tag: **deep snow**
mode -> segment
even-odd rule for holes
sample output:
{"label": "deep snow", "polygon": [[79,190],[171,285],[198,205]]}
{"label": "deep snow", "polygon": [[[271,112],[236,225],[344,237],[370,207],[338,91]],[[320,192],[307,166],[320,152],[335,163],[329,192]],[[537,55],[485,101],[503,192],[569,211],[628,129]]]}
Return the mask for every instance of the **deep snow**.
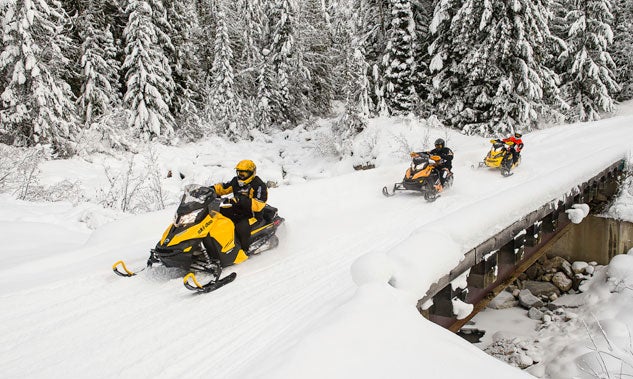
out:
{"label": "deep snow", "polygon": [[[141,377],[210,376],[221,378],[402,377],[460,378],[469,377],[526,377],[530,376],[489,356],[467,342],[421,317],[414,306],[431,284],[459,262],[461,254],[541,204],[564,196],[575,184],[592,176],[606,165],[630,155],[633,117],[630,106],[621,110],[625,115],[594,123],[562,126],[526,134],[522,165],[507,179],[495,171],[470,167],[483,158],[489,147],[488,139],[465,136],[409,120],[378,119],[356,142],[356,151],[363,151],[377,169],[356,172],[350,167],[368,161],[334,159],[325,128],[280,133],[263,142],[228,144],[217,139],[180,147],[157,147],[159,172],[183,173],[162,180],[169,206],[165,210],[132,215],[99,208],[97,192],[107,185],[102,165],[127,165],[120,157],[93,156],[88,159],[47,162],[42,168],[42,182],[52,184],[68,177],[80,181],[87,202],[73,204],[18,201],[6,194],[0,196],[0,223],[3,263],[0,269],[0,342],[0,371],[3,377]],[[180,191],[187,183],[211,183],[229,179],[238,159],[254,159],[261,177],[279,184],[270,190],[269,203],[279,208],[286,222],[279,234],[280,247],[227,270],[239,273],[235,282],[209,295],[196,296],[182,287],[182,272],[160,268],[127,280],[114,275],[109,267],[122,258],[131,266],[142,267],[149,252],[171,220]],[[416,194],[403,193],[390,199],[382,196],[379,189],[400,180],[408,164],[408,151],[425,149],[439,136],[455,151],[455,185],[434,203],[428,203]],[[562,369],[575,365],[571,352]]]}

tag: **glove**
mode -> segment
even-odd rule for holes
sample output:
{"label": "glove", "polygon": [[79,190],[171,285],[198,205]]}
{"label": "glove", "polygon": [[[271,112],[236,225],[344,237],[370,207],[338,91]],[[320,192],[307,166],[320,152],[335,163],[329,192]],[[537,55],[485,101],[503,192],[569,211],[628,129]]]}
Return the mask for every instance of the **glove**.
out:
{"label": "glove", "polygon": [[212,187],[200,187],[196,189],[192,191],[191,190],[191,195],[198,198],[204,197],[209,195],[210,194],[215,192],[214,188]]}
{"label": "glove", "polygon": [[235,197],[231,197],[233,198],[225,198],[221,204],[220,205],[221,208],[230,208],[237,204],[238,203],[238,199]]}
{"label": "glove", "polygon": [[413,158],[418,156],[419,155],[415,152],[411,152],[410,154],[410,158],[411,157]]}

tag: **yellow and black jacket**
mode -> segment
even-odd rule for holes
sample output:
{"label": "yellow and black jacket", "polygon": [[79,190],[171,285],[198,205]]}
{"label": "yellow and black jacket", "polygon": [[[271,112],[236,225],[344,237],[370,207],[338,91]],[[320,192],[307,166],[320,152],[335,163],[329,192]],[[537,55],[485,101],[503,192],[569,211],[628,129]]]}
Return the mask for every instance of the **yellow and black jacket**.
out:
{"label": "yellow and black jacket", "polygon": [[214,185],[215,192],[220,196],[234,193],[234,205],[229,208],[223,208],[221,212],[224,216],[228,217],[235,221],[255,217],[259,218],[267,200],[267,188],[264,182],[258,176],[254,176],[248,183],[244,183],[241,187],[237,177],[234,177],[230,182],[224,183],[219,183]]}

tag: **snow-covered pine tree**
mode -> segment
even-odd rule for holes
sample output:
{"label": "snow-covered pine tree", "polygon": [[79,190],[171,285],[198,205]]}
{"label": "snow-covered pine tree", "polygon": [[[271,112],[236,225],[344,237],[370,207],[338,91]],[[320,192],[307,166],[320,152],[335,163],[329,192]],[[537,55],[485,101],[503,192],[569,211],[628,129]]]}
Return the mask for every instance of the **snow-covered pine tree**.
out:
{"label": "snow-covered pine tree", "polygon": [[145,139],[150,139],[156,137],[170,137],[174,131],[173,127],[174,121],[169,109],[174,86],[169,63],[164,51],[159,42],[159,35],[164,35],[152,21],[153,9],[148,2],[141,0],[129,0],[126,12],[130,15],[124,33],[126,40],[126,57],[123,67],[126,72],[126,78],[127,90],[124,97],[124,101],[131,113],[129,120],[129,126],[134,129],[135,134]]}
{"label": "snow-covered pine tree", "polygon": [[84,1],[60,0],[52,0],[57,2],[59,7],[63,10],[66,15],[64,22],[65,36],[64,41],[60,44],[60,48],[67,59],[76,64],[65,65],[58,74],[64,81],[70,85],[72,93],[78,95],[81,87],[80,68],[78,64],[81,52],[80,48],[83,42],[80,35],[82,28],[80,24],[79,15],[84,12],[85,6]]}
{"label": "snow-covered pine tree", "polygon": [[[272,2],[268,0],[240,0],[226,2],[223,7],[227,24],[227,31],[234,57],[230,62],[235,74],[233,85],[235,99],[241,106],[238,110],[240,114],[234,114],[234,121],[239,125],[240,133],[246,130],[257,129],[261,131],[267,131],[271,123],[270,102],[275,82],[274,76],[270,70],[270,62],[264,55],[270,53],[270,27],[267,16],[267,7],[272,7]],[[249,133],[243,133],[243,138]]]}
{"label": "snow-covered pine tree", "polygon": [[240,56],[240,60],[245,68],[250,71],[261,62],[261,51],[262,37],[264,33],[264,28],[266,24],[266,14],[263,7],[264,0],[239,0],[237,8],[242,10],[243,17],[237,21],[242,21],[239,33],[241,34],[243,45]]}
{"label": "snow-covered pine tree", "polygon": [[415,68],[415,26],[409,0],[392,0],[391,13],[391,27],[385,54],[383,58],[383,63],[385,70],[386,91],[385,96],[389,110],[392,115],[406,115],[412,112],[415,100],[414,76]]}
{"label": "snow-covered pine tree", "polygon": [[230,139],[235,141],[240,139],[243,135],[242,125],[238,125],[235,121],[235,117],[239,106],[238,100],[235,95],[233,80],[234,76],[232,64],[233,54],[231,43],[229,39],[226,15],[220,4],[217,3],[214,60],[212,68],[212,75],[209,90],[210,94],[208,106],[211,119],[220,134],[227,136]]}
{"label": "snow-covered pine tree", "polygon": [[346,53],[343,66],[341,71],[341,82],[345,84],[343,88],[345,95],[345,111],[338,121],[334,125],[334,132],[343,153],[347,153],[350,148],[349,144],[354,136],[363,131],[367,124],[367,120],[370,115],[370,103],[371,101],[369,92],[371,85],[367,76],[369,65],[365,59],[365,54],[362,48],[362,44],[356,28],[360,25],[358,12],[354,11],[349,14],[350,19],[346,29],[347,35],[339,40],[345,41]]}
{"label": "snow-covered pine tree", "polygon": [[332,42],[331,37],[332,33],[326,20],[326,15],[321,0],[304,0],[298,14],[296,40],[296,56],[293,67],[291,79],[291,97],[297,106],[298,114],[301,119],[308,119],[311,115],[322,116],[326,115],[330,112],[334,95],[334,70]]}
{"label": "snow-covered pine tree", "polygon": [[432,36],[429,30],[434,11],[436,0],[420,0],[418,1],[412,1],[411,5],[415,27],[415,60],[416,64],[413,79],[417,96],[417,103],[415,113],[424,117],[428,117],[432,111],[425,100],[428,96],[431,89],[431,76],[429,70],[429,64],[430,60],[429,51],[429,47],[432,41]]}
{"label": "snow-covered pine tree", "polygon": [[439,117],[445,124],[458,128],[460,123],[456,116],[461,112],[464,106],[458,95],[463,80],[454,69],[454,65],[462,59],[465,53],[463,48],[457,48],[465,41],[454,41],[451,32],[452,23],[462,4],[462,0],[441,0],[436,5],[429,28],[431,35],[431,43],[428,50],[430,56],[429,67],[429,73],[432,77],[430,90],[427,99]]}
{"label": "snow-covered pine tree", "polygon": [[352,49],[352,42],[355,37],[357,32],[352,32],[359,26],[353,23],[358,23],[358,11],[352,8],[354,1],[343,1],[339,3],[334,1],[326,1],[324,13],[324,18],[326,22],[326,29],[329,35],[328,36],[322,35],[322,38],[329,38],[329,54],[331,63],[333,95],[333,101],[345,101],[346,97],[345,91],[341,90],[345,88],[347,84],[345,71],[348,64],[347,60],[351,53]]}
{"label": "snow-covered pine tree", "polygon": [[570,105],[569,116],[570,120],[592,121],[600,118],[599,111],[610,112],[614,107],[614,102],[612,97],[619,89],[612,72],[615,66],[607,50],[614,39],[610,25],[612,18],[610,0],[569,0],[560,2],[567,11],[567,43],[568,49],[563,58],[562,84],[561,88],[566,99]]}
{"label": "snow-covered pine tree", "polygon": [[[114,45],[116,49],[116,59],[119,70],[119,83],[118,87],[120,92],[119,97],[122,98],[124,94],[125,82],[125,76],[121,69],[125,59],[125,39],[124,32],[128,19],[128,15],[125,11],[126,1],[116,0],[82,0],[85,2],[93,5],[96,9],[100,9],[102,13],[93,15],[95,23],[100,30],[109,30],[112,34]],[[84,8],[89,8],[87,4]]]}
{"label": "snow-covered pine tree", "polygon": [[[260,127],[257,121],[258,109],[257,105],[260,100],[257,95],[258,91],[258,77],[263,64],[262,48],[266,25],[266,15],[264,9],[265,2],[261,0],[238,0],[225,2],[223,8],[227,22],[228,35],[233,53],[233,58],[231,64],[235,73],[233,86],[236,100],[240,104],[239,113],[234,114],[234,119],[242,131],[255,129]],[[242,135],[243,139],[249,132]]]}
{"label": "snow-covered pine tree", "polygon": [[358,33],[359,33],[360,48],[365,54],[365,59],[369,66],[368,78],[370,79],[371,87],[370,91],[372,102],[371,106],[372,114],[383,114],[387,112],[387,106],[385,100],[384,75],[382,60],[386,50],[388,35],[391,25],[391,5],[390,0],[354,0],[355,3],[354,8],[358,10],[360,16]]}
{"label": "snow-covered pine tree", "polygon": [[98,1],[90,4],[83,15],[79,17],[82,28],[80,35],[82,41],[80,62],[81,72],[81,90],[77,100],[80,115],[83,122],[88,128],[94,120],[100,116],[108,113],[121,102],[119,83],[119,74],[120,66],[116,58],[117,51],[114,39],[109,26],[104,26],[96,22],[95,18],[102,13],[103,9],[98,8]]}
{"label": "snow-covered pine tree", "polygon": [[152,23],[155,27],[155,30],[158,42],[162,49],[168,57],[172,54],[175,49],[170,36],[173,34],[173,26],[166,9],[176,0],[145,0],[151,8],[151,19]]}
{"label": "snow-covered pine tree", "polygon": [[0,55],[0,71],[3,77],[3,90],[0,96],[2,103],[0,110],[0,138],[3,142],[21,145],[51,144],[54,154],[61,156],[71,155],[74,151],[74,140],[78,132],[76,112],[70,87],[60,76],[65,67],[71,66],[61,47],[68,44],[68,40],[63,34],[63,26],[66,22],[66,15],[58,2],[43,0],[36,2],[19,0],[3,4],[2,20],[3,36],[3,49]]}
{"label": "snow-covered pine tree", "polygon": [[278,97],[272,95],[276,92],[275,81],[275,76],[268,57],[268,49],[263,49],[263,59],[257,78],[257,100],[255,114],[255,121],[260,131],[266,133],[272,125],[273,121],[273,109]]}
{"label": "snow-covered pine tree", "polygon": [[616,67],[614,72],[616,80],[620,86],[620,92],[616,95],[616,100],[623,101],[633,99],[633,1],[629,0],[613,0],[614,9],[613,13],[614,17],[613,27],[614,35],[614,41],[609,47],[609,51],[615,63]]}
{"label": "snow-covered pine tree", "polygon": [[195,3],[189,0],[167,0],[165,6],[170,28],[170,39],[174,50],[168,50],[167,56],[169,60],[175,87],[171,107],[172,114],[176,117],[178,126],[183,127],[187,124],[188,129],[199,124],[198,113],[202,109],[205,100],[203,78],[199,56],[199,50],[195,42],[197,36],[202,32],[198,22],[198,16]]}
{"label": "snow-covered pine tree", "polygon": [[290,77],[292,74],[292,64],[291,60],[295,58],[295,45],[296,11],[297,7],[294,0],[271,0],[271,3],[266,8],[270,34],[268,38],[269,44],[267,57],[275,76],[276,85],[274,91],[270,91],[271,98],[269,104],[271,112],[272,122],[277,125],[282,127],[289,124],[294,124],[298,118],[292,106],[292,101],[290,93]]}
{"label": "snow-covered pine tree", "polygon": [[[434,42],[431,68],[440,72],[434,79],[434,99],[437,103],[443,121],[469,134],[497,135],[507,133],[519,127],[528,129],[535,126],[539,117],[558,110],[549,105],[558,103],[558,107],[563,106],[558,94],[558,76],[544,64],[548,53],[545,48],[553,39],[548,28],[549,13],[547,0],[515,0],[511,2],[500,0],[465,0],[451,18],[447,18],[459,3],[448,0],[443,0],[438,7],[449,11],[436,16],[438,22],[441,18],[448,24],[448,36],[441,36]],[[452,62],[448,65],[443,60],[450,56]]]}
{"label": "snow-covered pine tree", "polygon": [[[126,3],[119,0],[98,0],[100,4],[98,8],[102,9],[103,13],[99,19],[99,24],[102,26],[109,26],[114,38],[116,47],[120,47],[124,45],[124,39],[123,32],[125,28],[128,18],[125,12]],[[122,65],[124,53],[123,49],[119,48],[119,56]],[[92,0],[87,1],[95,3],[98,1]]]}
{"label": "snow-covered pine tree", "polygon": [[203,79],[203,83],[208,83],[210,79],[211,69],[213,62],[213,55],[215,36],[216,25],[214,5],[213,1],[205,0],[196,0],[194,1],[197,12],[200,31],[194,37],[195,44],[198,49],[198,58],[200,62],[200,69],[204,76]]}
{"label": "snow-covered pine tree", "polygon": [[263,61],[262,52],[262,48],[264,44],[263,39],[267,22],[262,0],[240,0],[235,3],[235,8],[229,16],[236,21],[233,22],[235,30],[233,34],[240,43],[232,45],[240,50],[233,50],[237,58],[234,63],[236,73],[235,82],[240,94],[243,99],[257,99],[257,78]]}
{"label": "snow-covered pine tree", "polygon": [[[1,95],[4,91],[8,83],[8,79],[2,69],[1,67],[0,69],[0,93]],[[0,5],[0,20],[4,20],[5,19],[5,15],[4,13],[6,10],[4,5]],[[0,38],[0,53],[4,50],[6,45],[3,38]],[[2,143],[2,137],[0,133],[0,143]],[[1,103],[1,97],[0,99],[0,105]],[[0,60],[0,65],[2,64]],[[4,32],[4,27],[3,30]]]}

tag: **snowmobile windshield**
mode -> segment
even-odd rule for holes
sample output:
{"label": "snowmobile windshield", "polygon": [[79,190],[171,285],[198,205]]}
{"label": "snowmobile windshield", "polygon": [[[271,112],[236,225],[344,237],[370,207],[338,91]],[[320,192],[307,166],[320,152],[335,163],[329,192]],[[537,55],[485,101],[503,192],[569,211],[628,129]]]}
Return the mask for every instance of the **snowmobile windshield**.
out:
{"label": "snowmobile windshield", "polygon": [[429,155],[424,153],[421,153],[414,157],[411,164],[411,169],[415,171],[417,171],[423,169],[429,162]]}
{"label": "snowmobile windshield", "polygon": [[195,184],[190,184],[185,187],[185,191],[181,199],[181,202],[176,213],[180,215],[186,214],[205,207],[206,202],[207,203],[215,197],[215,193],[212,188]]}
{"label": "snowmobile windshield", "polygon": [[504,148],[505,148],[505,143],[501,141],[496,141],[493,145],[494,149],[498,150]]}

